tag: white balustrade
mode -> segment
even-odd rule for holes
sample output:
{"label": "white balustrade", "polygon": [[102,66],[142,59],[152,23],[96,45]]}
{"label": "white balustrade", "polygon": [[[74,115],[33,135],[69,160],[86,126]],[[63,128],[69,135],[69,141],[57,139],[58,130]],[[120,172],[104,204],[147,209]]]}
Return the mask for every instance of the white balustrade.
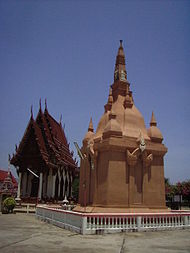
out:
{"label": "white balustrade", "polygon": [[47,206],[38,205],[36,209],[36,216],[41,219],[49,222],[53,224],[79,233],[86,234],[94,234],[100,231],[108,233],[111,232],[129,231],[152,230],[160,229],[165,230],[171,228],[190,227],[190,212],[185,213],[181,212],[177,212],[154,214],[105,214],[101,214],[85,213],[87,214],[64,210],[56,208],[51,208]]}

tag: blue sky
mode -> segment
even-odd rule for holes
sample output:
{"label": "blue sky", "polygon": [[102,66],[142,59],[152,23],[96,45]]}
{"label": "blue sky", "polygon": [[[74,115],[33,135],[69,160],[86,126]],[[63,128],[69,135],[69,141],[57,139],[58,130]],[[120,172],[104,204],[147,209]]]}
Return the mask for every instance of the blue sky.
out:
{"label": "blue sky", "polygon": [[146,126],[148,127],[152,110],[154,110],[156,119],[164,137],[164,143],[168,148],[168,152],[165,158],[165,175],[173,182],[190,178],[190,132],[190,40],[190,1],[81,1],[6,1],[0,0],[0,7],[0,144],[0,167],[6,169],[8,165],[7,161],[8,153],[13,154],[15,145],[21,140],[30,117],[30,108],[32,104],[35,117],[39,108],[40,97],[44,108],[44,101],[46,97],[49,111],[58,122],[62,113],[67,137],[73,150],[73,141],[77,141],[80,145],[87,130],[90,117],[92,116],[95,129],[104,109],[104,105],[108,98],[109,87],[113,82],[114,65],[120,39],[123,39],[128,75],[136,106],[144,116]]}

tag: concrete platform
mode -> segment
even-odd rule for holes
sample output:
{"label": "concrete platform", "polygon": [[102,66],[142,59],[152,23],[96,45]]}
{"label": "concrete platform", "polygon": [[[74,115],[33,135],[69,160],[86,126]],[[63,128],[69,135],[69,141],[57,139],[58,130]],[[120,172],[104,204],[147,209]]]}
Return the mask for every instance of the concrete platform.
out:
{"label": "concrete platform", "polygon": [[168,207],[162,208],[155,208],[139,207],[130,207],[132,208],[126,207],[122,207],[124,208],[118,207],[106,207],[90,206],[82,207],[84,206],[77,205],[73,210],[73,211],[85,213],[162,213],[171,212],[171,209],[167,208]]}
{"label": "concrete platform", "polygon": [[99,253],[103,252],[108,253],[163,253],[167,252],[174,253],[190,253],[190,230],[179,230],[173,231],[151,232],[125,233],[116,234],[94,235],[83,236],[54,226],[37,220],[33,214],[0,214],[0,253],[35,253],[39,252],[54,253],[77,253],[81,252],[90,253]]}

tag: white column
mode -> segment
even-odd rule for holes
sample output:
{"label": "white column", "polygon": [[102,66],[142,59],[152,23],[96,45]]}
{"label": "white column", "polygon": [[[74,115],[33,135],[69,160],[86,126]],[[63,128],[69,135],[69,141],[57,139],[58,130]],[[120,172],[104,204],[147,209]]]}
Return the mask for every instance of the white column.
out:
{"label": "white column", "polygon": [[18,200],[18,201],[22,199],[20,199],[21,187],[22,174],[23,173],[19,172],[18,185],[17,193],[17,197],[16,200]]}
{"label": "white column", "polygon": [[39,186],[38,195],[38,199],[41,200],[42,196],[42,187],[43,177],[43,173],[40,173],[40,179]]}
{"label": "white column", "polygon": [[69,193],[70,181],[69,174],[67,170],[67,184],[68,182],[67,187],[67,194],[66,192],[67,198],[69,197]]}
{"label": "white column", "polygon": [[57,174],[53,175],[53,179],[52,190],[52,198],[56,197],[55,196],[55,183],[56,179],[56,175]]}
{"label": "white column", "polygon": [[52,195],[52,169],[50,169],[49,172],[48,179],[47,192],[47,196],[50,198]]}
{"label": "white column", "polygon": [[58,169],[58,176],[59,180],[58,191],[58,200],[60,196],[60,190],[61,176],[60,169]]}
{"label": "white column", "polygon": [[63,197],[64,199],[66,194],[65,191],[65,184],[66,180],[65,169],[63,172]]}
{"label": "white column", "polygon": [[71,197],[70,195],[71,199],[73,197],[72,190],[72,184],[73,180],[72,173],[70,177],[71,185],[71,189],[70,187],[71,193]]}

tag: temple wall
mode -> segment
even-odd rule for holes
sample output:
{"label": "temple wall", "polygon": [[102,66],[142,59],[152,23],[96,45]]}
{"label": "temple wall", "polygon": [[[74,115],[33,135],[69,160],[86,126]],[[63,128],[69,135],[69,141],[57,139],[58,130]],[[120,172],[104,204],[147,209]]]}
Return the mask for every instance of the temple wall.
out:
{"label": "temple wall", "polygon": [[119,206],[118,205],[128,206],[128,170],[126,167],[125,154],[124,152],[120,152],[109,150],[111,151],[101,151],[99,154],[98,164],[96,172],[97,173],[96,177],[97,181],[97,188],[95,192],[95,205]]}
{"label": "temple wall", "polygon": [[149,167],[150,171],[149,180],[148,179],[146,184],[144,181],[144,202],[147,206],[152,207],[158,208],[161,207],[165,207],[165,191],[164,174],[163,157],[155,157],[153,160],[153,162],[150,168]]}
{"label": "temple wall", "polygon": [[140,158],[135,166],[130,168],[130,205],[137,205],[141,204],[142,206],[143,200],[143,169],[142,160],[141,162]]}
{"label": "temple wall", "polygon": [[107,203],[107,196],[108,180],[107,182],[108,176],[108,167],[109,165],[108,152],[100,152],[97,164],[96,173],[96,183],[95,200],[95,205],[106,205]]}
{"label": "temple wall", "polygon": [[127,180],[128,175],[128,171],[126,167],[125,153],[123,152],[111,151],[107,153],[108,165],[108,187],[107,200],[107,204],[111,206],[128,206],[128,184],[126,178]]}

